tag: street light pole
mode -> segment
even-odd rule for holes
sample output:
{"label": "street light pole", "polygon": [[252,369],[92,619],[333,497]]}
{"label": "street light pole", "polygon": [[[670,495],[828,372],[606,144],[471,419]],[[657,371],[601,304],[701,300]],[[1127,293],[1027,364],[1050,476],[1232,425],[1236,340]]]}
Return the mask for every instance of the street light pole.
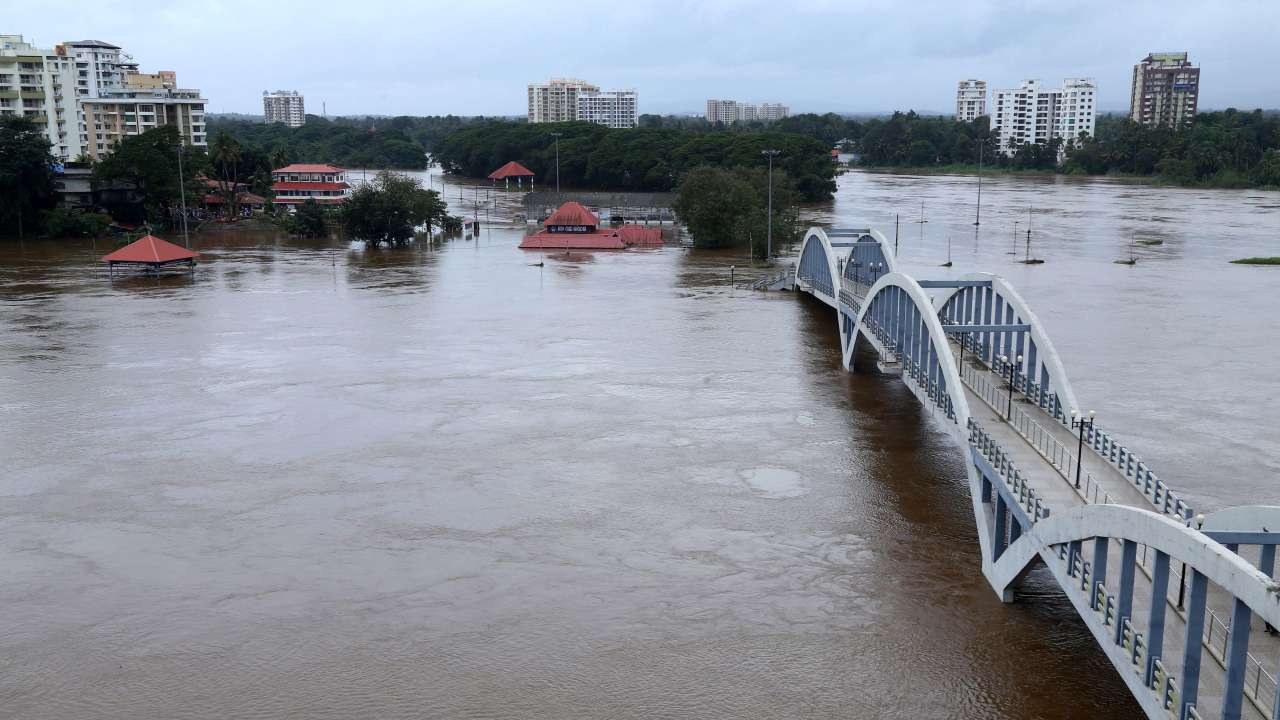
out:
{"label": "street light pole", "polygon": [[978,179],[977,200],[977,205],[974,226],[980,225],[981,192],[982,188],[982,174],[985,139],[979,141],[980,152],[979,159]]}
{"label": "street light pole", "polygon": [[781,152],[775,149],[766,149],[761,152],[768,158],[768,186],[767,217],[767,247],[766,260],[772,257],[771,246],[772,222],[772,168],[773,158]]}
{"label": "street light pole", "polygon": [[[1011,422],[1012,403],[1014,390],[1014,376],[1015,366],[1006,355],[1001,355],[1000,360],[1008,366],[1008,379],[1009,385],[1008,402],[1006,416],[1006,420]],[[1018,355],[1016,359],[1017,364],[1021,365],[1024,356]]]}
{"label": "street light pole", "polygon": [[[185,184],[182,160],[184,145],[180,140],[177,152],[178,158],[179,180],[182,215],[182,221],[185,247],[190,250],[190,245],[187,221],[187,209],[185,201]],[[233,182],[233,193],[235,192]]]}
{"label": "street light pole", "polygon": [[562,135],[560,132],[554,132],[550,134],[555,138],[555,157],[556,179],[556,192],[560,193],[560,167],[558,146],[559,140]]}
{"label": "street light pole", "polygon": [[1079,434],[1077,456],[1077,464],[1075,476],[1075,489],[1081,488],[1081,471],[1083,440],[1086,430],[1086,426],[1092,432],[1094,421],[1095,411],[1090,410],[1088,414],[1088,419],[1081,417],[1076,409],[1073,409],[1071,413],[1072,419],[1071,424],[1073,428],[1078,428]]}

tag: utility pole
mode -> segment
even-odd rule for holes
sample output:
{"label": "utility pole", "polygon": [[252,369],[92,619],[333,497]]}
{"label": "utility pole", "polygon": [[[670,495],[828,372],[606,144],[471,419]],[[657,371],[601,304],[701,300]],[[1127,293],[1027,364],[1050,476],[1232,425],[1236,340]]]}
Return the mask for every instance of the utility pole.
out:
{"label": "utility pole", "polygon": [[[184,144],[180,141],[177,151],[178,159],[179,181],[181,202],[182,220],[185,247],[190,250],[190,245],[187,221],[187,209],[185,201],[185,181],[183,169],[182,159],[184,148]],[[236,192],[233,181],[232,193]]]}
{"label": "utility pole", "polygon": [[981,192],[982,188],[982,181],[983,159],[985,143],[985,138],[980,140],[980,146],[978,177],[977,202],[977,206],[974,225],[976,226],[980,225]]}
{"label": "utility pole", "polygon": [[556,192],[560,193],[560,169],[558,143],[562,133],[558,132],[554,132],[550,134],[555,138],[555,158]]}
{"label": "utility pole", "polygon": [[766,149],[761,152],[768,158],[768,175],[767,228],[767,243],[766,261],[772,257],[771,246],[772,222],[772,165],[774,157],[778,155],[781,151],[774,149]]}
{"label": "utility pole", "polygon": [[1029,252],[1032,230],[1032,207],[1029,205],[1028,214],[1028,225],[1026,233],[1026,255],[1025,259],[1029,265],[1030,258]]}

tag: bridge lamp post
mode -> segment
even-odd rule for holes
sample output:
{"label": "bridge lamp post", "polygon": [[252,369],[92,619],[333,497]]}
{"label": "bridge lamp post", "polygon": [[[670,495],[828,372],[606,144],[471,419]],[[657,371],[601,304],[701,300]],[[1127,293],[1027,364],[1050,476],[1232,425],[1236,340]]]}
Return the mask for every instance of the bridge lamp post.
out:
{"label": "bridge lamp post", "polygon": [[[1014,378],[1015,366],[1006,355],[1001,355],[1000,359],[1008,368],[1008,374],[1009,390],[1006,416],[1006,420],[1011,422],[1011,416],[1014,387]],[[1016,357],[1016,365],[1020,366],[1024,359],[1022,355]]]}
{"label": "bridge lamp post", "polygon": [[1093,430],[1095,411],[1089,410],[1087,419],[1079,416],[1078,410],[1073,409],[1071,413],[1071,425],[1073,429],[1079,429],[1077,457],[1077,466],[1075,476],[1075,488],[1080,490],[1081,484],[1081,472],[1083,439],[1085,434],[1086,428],[1090,431]]}
{"label": "bridge lamp post", "polygon": [[772,223],[772,166],[774,157],[780,154],[780,151],[775,149],[766,149],[760,153],[768,158],[768,173],[767,228],[767,252],[766,259],[772,258],[771,245]]}
{"label": "bridge lamp post", "polygon": [[[1185,581],[1186,565],[1185,560],[1182,564],[1182,568],[1180,576],[1180,581],[1179,594],[1177,604],[1178,609],[1183,609],[1184,605],[1185,588],[1186,584]],[[1202,527],[1205,517],[1202,513],[1195,516],[1196,525],[1198,530]]]}
{"label": "bridge lamp post", "polygon": [[873,286],[878,280],[878,276],[883,268],[883,263],[879,262],[869,264],[873,272]]}

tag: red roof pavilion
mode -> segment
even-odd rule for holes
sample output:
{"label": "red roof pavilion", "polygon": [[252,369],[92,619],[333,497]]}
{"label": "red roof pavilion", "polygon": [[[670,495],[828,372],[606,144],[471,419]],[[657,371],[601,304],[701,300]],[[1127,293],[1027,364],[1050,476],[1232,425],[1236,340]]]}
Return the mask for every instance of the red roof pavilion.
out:
{"label": "red roof pavilion", "polygon": [[598,227],[599,219],[582,205],[575,201],[566,201],[552,215],[548,217],[544,224],[549,228],[553,226],[587,226]]}
{"label": "red roof pavilion", "polygon": [[151,235],[148,235],[99,259],[113,267],[118,263],[149,265],[154,269],[168,264],[185,262],[194,266],[194,260],[199,254]]}
{"label": "red roof pavilion", "polygon": [[516,161],[510,161],[490,174],[488,178],[494,180],[501,179],[527,177],[534,177],[535,174],[530,170]]}
{"label": "red roof pavilion", "polygon": [[518,247],[526,249],[624,249],[634,246],[661,246],[663,242],[660,228],[648,228],[635,225],[624,225],[615,229],[599,229],[599,218],[578,202],[568,201],[560,206],[545,222],[542,230],[524,238]]}

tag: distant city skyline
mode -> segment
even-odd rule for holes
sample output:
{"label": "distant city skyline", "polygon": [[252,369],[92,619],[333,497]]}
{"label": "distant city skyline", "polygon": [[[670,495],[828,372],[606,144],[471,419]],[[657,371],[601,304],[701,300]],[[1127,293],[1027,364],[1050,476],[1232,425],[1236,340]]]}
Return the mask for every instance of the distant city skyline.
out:
{"label": "distant city skyline", "polygon": [[[537,77],[585,77],[640,91],[643,114],[701,114],[709,97],[766,97],[789,106],[792,112],[870,113],[909,109],[951,115],[959,78],[983,78],[992,87],[1010,87],[1027,79],[1096,78],[1100,112],[1127,111],[1134,59],[1163,50],[1190,52],[1206,78],[1199,102],[1201,109],[1280,107],[1280,78],[1273,73],[1272,29],[1280,24],[1280,3],[1244,2],[1223,6],[1169,0],[1159,3],[1084,2],[1068,7],[995,2],[904,7],[880,2],[835,3],[811,0],[794,5],[716,0],[700,3],[488,3],[412,6],[374,0],[307,15],[283,5],[258,6],[249,20],[221,0],[194,7],[174,0],[102,1],[65,13],[51,13],[36,4],[19,5],[6,11],[0,33],[23,34],[28,41],[45,48],[69,38],[103,39],[175,72],[207,97],[209,113],[262,113],[262,87],[294,88],[307,96],[312,113],[325,106],[329,115],[526,115],[527,84]],[[563,29],[566,15],[608,42],[548,42]],[[359,52],[315,53],[318,47],[360,47]],[[1161,23],[1147,22],[1158,7]]]}

